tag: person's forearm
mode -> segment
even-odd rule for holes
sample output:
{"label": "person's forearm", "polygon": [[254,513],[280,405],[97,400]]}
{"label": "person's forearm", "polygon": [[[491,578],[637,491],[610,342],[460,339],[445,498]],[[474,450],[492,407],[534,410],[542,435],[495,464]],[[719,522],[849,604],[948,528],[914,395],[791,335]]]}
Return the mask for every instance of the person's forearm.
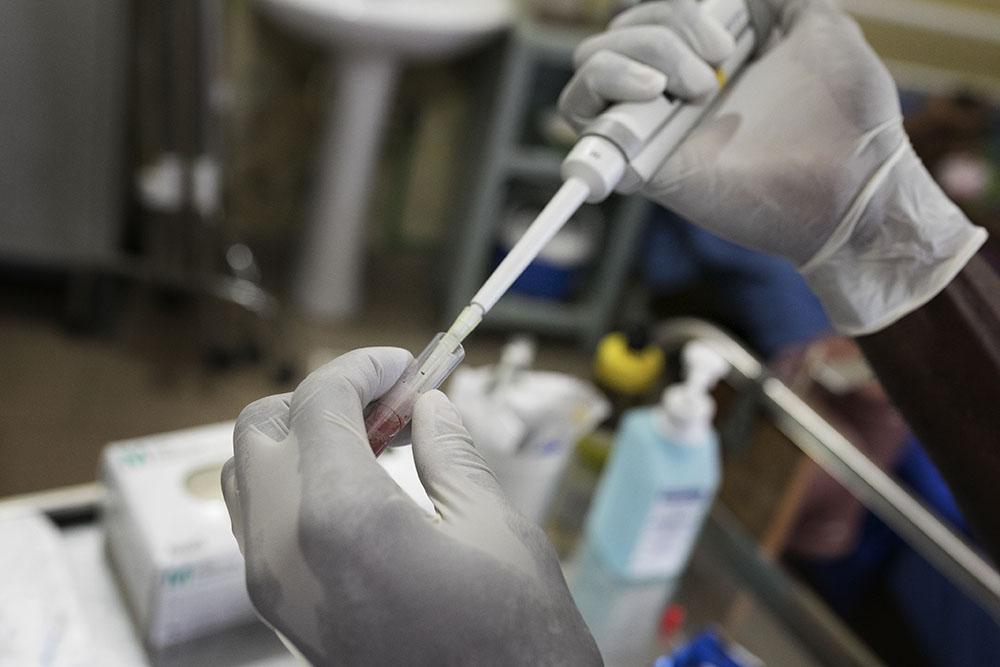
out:
{"label": "person's forearm", "polygon": [[973,530],[991,556],[1000,562],[1000,427],[1000,277],[980,254],[974,257],[948,287],[928,303],[882,331],[857,339],[878,377],[946,479]]}

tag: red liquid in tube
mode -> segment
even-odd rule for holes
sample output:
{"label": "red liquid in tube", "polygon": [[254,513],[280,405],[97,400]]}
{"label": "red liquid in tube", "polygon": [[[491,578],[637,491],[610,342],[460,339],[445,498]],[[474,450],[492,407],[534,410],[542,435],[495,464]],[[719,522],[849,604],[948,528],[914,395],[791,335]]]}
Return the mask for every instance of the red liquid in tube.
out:
{"label": "red liquid in tube", "polygon": [[379,404],[373,404],[371,409],[365,417],[365,424],[368,440],[375,456],[379,456],[392,439],[398,433],[405,427],[408,420],[402,417],[389,408]]}
{"label": "red liquid in tube", "polygon": [[[464,348],[456,341],[451,352],[442,355],[437,345],[446,334],[439,333],[417,358],[404,371],[395,385],[381,397],[367,406],[364,413],[365,428],[370,445],[375,456],[379,456],[395,437],[407,427],[412,416],[415,403],[424,392],[438,388],[464,357]],[[434,361],[427,363],[435,351]],[[403,436],[398,444],[406,444]]]}

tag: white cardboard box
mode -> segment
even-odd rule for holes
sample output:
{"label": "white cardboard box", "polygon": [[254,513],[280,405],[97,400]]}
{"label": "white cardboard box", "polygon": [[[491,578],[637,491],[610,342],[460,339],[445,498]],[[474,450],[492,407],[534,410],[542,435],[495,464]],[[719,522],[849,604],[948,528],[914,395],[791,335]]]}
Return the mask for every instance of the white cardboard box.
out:
{"label": "white cardboard box", "polygon": [[[102,453],[101,476],[108,492],[104,519],[110,553],[141,635],[151,647],[162,648],[252,620],[255,615],[246,590],[244,561],[231,530],[230,519],[221,494],[220,467],[232,454],[233,421],[109,444]],[[416,474],[411,446],[387,449],[377,461],[424,512],[435,512]],[[200,495],[191,492],[187,483],[195,475]]]}
{"label": "white cardboard box", "polygon": [[[109,492],[104,519],[109,549],[140,631],[150,646],[160,648],[252,620],[254,613],[245,587],[244,562],[231,531],[230,520],[220,492],[219,468],[232,454],[233,422],[108,444],[102,455],[101,476]],[[187,483],[194,476],[194,493]]]}

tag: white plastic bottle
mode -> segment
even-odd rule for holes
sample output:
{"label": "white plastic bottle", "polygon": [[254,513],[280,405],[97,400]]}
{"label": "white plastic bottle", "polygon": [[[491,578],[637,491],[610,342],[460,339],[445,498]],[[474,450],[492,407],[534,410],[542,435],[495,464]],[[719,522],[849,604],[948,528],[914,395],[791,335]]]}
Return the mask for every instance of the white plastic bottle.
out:
{"label": "white plastic bottle", "polygon": [[627,411],[617,433],[612,454],[586,520],[583,543],[570,572],[570,588],[605,657],[611,663],[641,654],[652,645],[661,612],[674,592],[717,490],[720,476],[718,439],[711,422],[716,408],[709,392],[728,366],[707,344],[695,342],[683,349],[686,380],[665,390],[661,405]]}

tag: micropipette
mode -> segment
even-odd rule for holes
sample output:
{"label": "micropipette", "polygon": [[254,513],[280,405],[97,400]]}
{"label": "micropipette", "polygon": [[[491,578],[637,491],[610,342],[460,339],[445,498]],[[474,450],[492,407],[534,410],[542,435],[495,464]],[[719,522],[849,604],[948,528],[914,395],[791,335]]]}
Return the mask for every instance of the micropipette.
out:
{"label": "micropipette", "polygon": [[632,194],[643,186],[698,124],[709,115],[727,88],[756,50],[768,37],[772,21],[771,10],[763,0],[704,0],[703,10],[727,29],[734,38],[735,49],[717,69],[720,89],[697,101],[682,101],[665,94],[647,102],[615,104],[584,128],[580,138],[562,163],[563,184],[530,226],[472,298],[447,331],[437,335],[386,394],[369,405],[365,413],[366,432],[376,457],[409,423],[414,405],[421,394],[439,386],[465,356],[461,344],[543,248],[584,203],[601,203],[613,192]]}

